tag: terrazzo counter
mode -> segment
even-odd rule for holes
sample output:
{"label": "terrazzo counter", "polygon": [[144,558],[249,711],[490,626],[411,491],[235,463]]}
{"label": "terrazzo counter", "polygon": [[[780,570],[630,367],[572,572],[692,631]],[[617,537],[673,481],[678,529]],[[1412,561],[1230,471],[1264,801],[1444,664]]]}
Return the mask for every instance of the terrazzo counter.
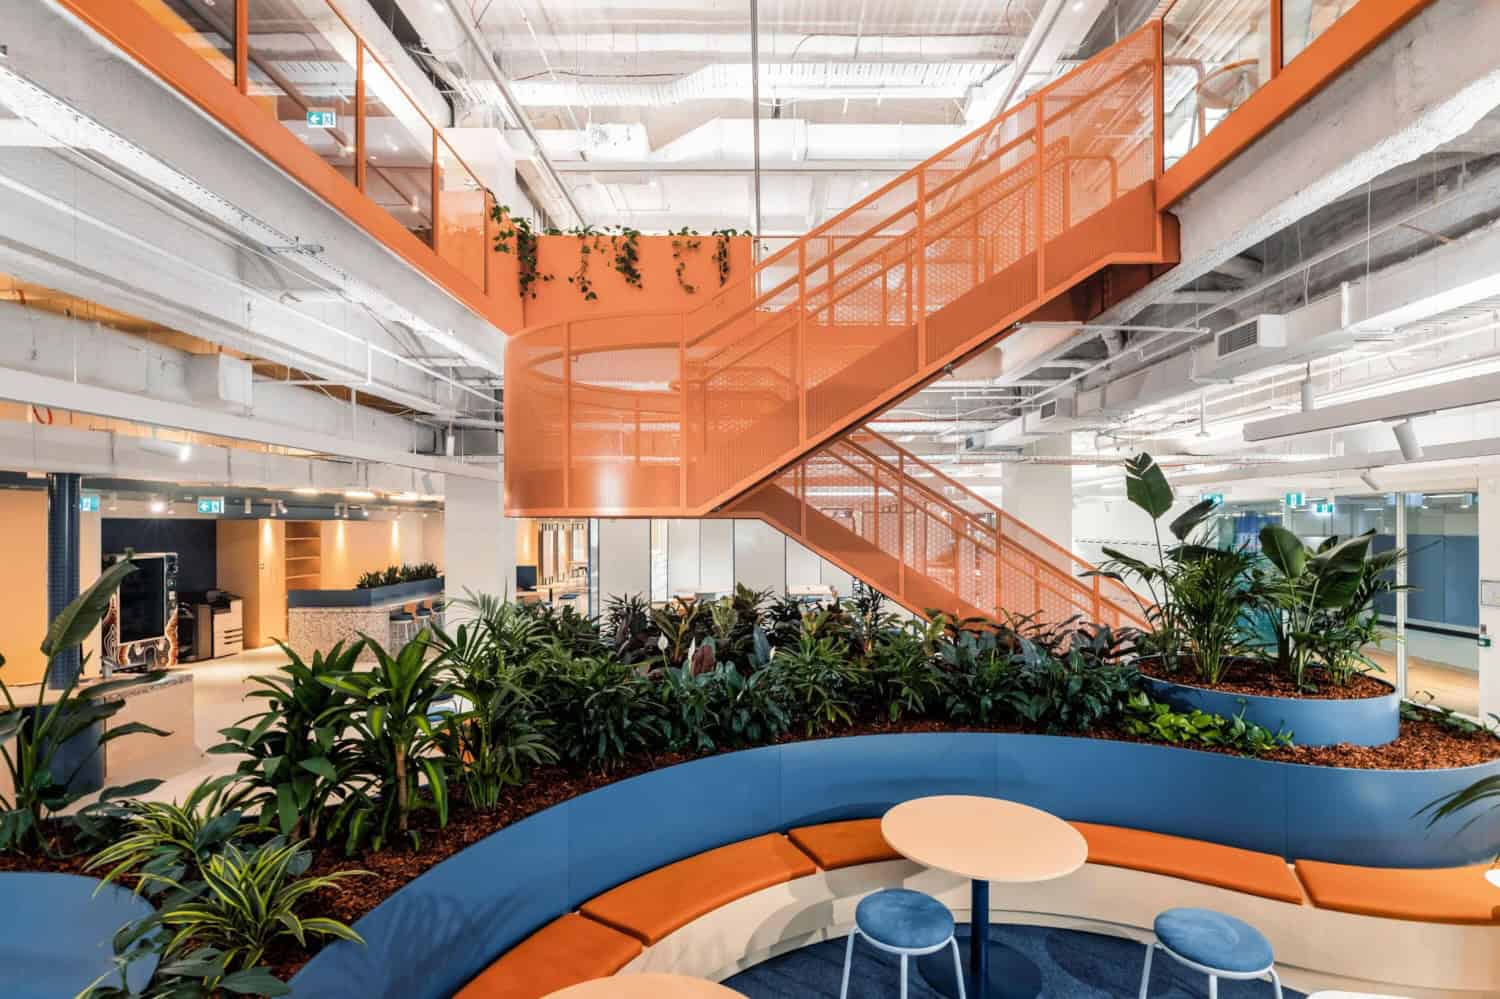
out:
{"label": "terrazzo counter", "polygon": [[[288,645],[301,657],[308,658],[316,651],[326,651],[338,642],[350,643],[365,635],[389,649],[400,643],[393,638],[390,614],[409,604],[442,599],[442,592],[409,596],[399,596],[363,606],[322,607],[316,606],[288,607]],[[367,652],[361,659],[370,658]]]}

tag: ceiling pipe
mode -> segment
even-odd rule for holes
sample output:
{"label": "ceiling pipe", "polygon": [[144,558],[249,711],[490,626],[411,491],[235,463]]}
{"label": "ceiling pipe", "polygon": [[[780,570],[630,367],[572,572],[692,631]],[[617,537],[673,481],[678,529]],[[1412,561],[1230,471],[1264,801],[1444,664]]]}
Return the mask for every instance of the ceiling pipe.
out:
{"label": "ceiling pipe", "polygon": [[572,196],[571,190],[564,182],[547,155],[527,115],[512,91],[507,78],[495,63],[492,55],[481,33],[457,0],[445,0],[448,9],[463,29],[466,36],[479,55],[483,66],[504,99],[509,110],[531,142],[536,159],[545,174],[557,189],[561,198],[573,215],[575,224],[584,225],[584,216]]}

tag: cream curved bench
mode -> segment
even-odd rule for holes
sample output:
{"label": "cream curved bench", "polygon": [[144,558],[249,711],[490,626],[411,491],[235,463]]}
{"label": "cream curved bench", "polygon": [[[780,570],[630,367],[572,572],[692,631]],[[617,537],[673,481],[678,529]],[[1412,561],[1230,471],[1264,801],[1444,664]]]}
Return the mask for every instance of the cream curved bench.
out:
{"label": "cream curved bench", "polygon": [[[1156,913],[1175,905],[1203,906],[1239,916],[1267,934],[1293,987],[1388,993],[1393,986],[1418,989],[1426,996],[1500,996],[1500,923],[1473,884],[1489,887],[1476,867],[1439,871],[1396,871],[1299,862],[1295,869],[1278,856],[1123,827],[1074,823],[1089,843],[1089,863],[1068,878],[1036,885],[1009,885],[993,894],[992,915],[999,920],[1086,929],[1146,941]],[[669,972],[720,980],[784,952],[847,934],[859,899],[880,887],[910,887],[936,895],[964,921],[971,905],[967,882],[904,861],[883,842],[877,818],[804,827],[730,844],[646,873],[590,900],[511,949],[458,993],[461,999],[535,999],[575,982],[618,973]],[[1408,899],[1398,911],[1377,902],[1390,889]]]}

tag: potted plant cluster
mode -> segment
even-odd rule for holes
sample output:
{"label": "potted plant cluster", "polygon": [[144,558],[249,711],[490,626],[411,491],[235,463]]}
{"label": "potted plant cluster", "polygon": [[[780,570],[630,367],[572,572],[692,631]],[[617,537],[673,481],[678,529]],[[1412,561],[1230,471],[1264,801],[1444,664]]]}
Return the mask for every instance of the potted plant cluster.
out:
{"label": "potted plant cluster", "polygon": [[1137,643],[1142,653],[1138,664],[1154,694],[1177,706],[1220,712],[1243,710],[1245,717],[1269,728],[1292,730],[1301,745],[1384,744],[1399,736],[1400,703],[1393,686],[1370,675],[1381,668],[1364,651],[1382,638],[1376,610],[1376,598],[1399,589],[1393,571],[1406,555],[1402,550],[1373,551],[1374,531],[1347,538],[1331,536],[1312,548],[1282,525],[1266,525],[1259,533],[1259,546],[1216,544],[1209,524],[1217,502],[1206,498],[1167,522],[1168,543],[1163,541],[1160,523],[1175,504],[1175,495],[1160,466],[1144,452],[1126,462],[1127,499],[1150,517],[1155,537],[1155,555],[1142,558],[1105,547],[1106,562],[1091,573],[1136,585],[1149,628]]}

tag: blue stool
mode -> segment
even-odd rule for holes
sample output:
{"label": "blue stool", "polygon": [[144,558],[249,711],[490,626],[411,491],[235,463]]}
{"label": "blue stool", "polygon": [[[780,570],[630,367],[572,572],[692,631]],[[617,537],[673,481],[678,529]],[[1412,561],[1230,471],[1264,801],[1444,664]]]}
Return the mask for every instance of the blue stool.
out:
{"label": "blue stool", "polygon": [[1140,989],[1140,999],[1147,997],[1153,953],[1158,947],[1177,961],[1209,976],[1209,998],[1217,999],[1218,978],[1242,980],[1268,978],[1272,984],[1276,999],[1282,999],[1282,987],[1274,967],[1274,955],[1270,943],[1262,933],[1242,920],[1206,909],[1190,908],[1174,908],[1158,914],[1154,922],[1155,942],[1148,944]]}
{"label": "blue stool", "polygon": [[875,892],[861,900],[856,909],[854,929],[849,934],[839,999],[847,999],[855,938],[862,935],[877,949],[900,956],[900,997],[906,999],[908,993],[908,958],[930,954],[949,946],[953,949],[959,999],[965,999],[964,984],[960,954],[954,934],[955,922],[949,910],[934,898],[921,892],[904,889],[890,889]]}

